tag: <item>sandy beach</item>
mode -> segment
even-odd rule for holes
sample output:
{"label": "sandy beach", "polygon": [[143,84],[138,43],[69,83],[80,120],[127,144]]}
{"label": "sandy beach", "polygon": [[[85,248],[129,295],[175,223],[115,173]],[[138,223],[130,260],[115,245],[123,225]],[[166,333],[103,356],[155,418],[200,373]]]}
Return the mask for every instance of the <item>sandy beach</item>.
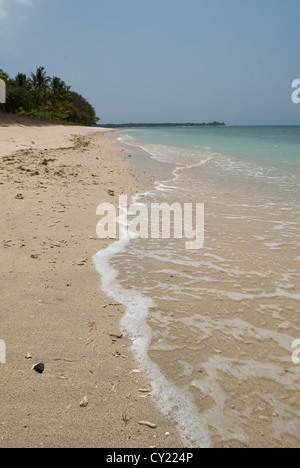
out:
{"label": "sandy beach", "polygon": [[[9,125],[0,127],[1,271],[0,279],[1,305],[0,340],[4,340],[7,348],[6,363],[0,365],[1,378],[0,383],[1,402],[0,409],[0,448],[94,447],[115,448],[182,447],[180,439],[175,429],[156,408],[151,399],[149,385],[138,371],[130,350],[131,342],[120,335],[119,322],[124,311],[122,306],[112,303],[101,290],[101,279],[94,268],[92,257],[109,243],[96,237],[96,209],[100,202],[114,202],[117,207],[119,194],[134,195],[143,188],[127,153],[114,145],[104,129],[56,126]],[[41,375],[31,369],[36,363],[45,363],[45,371]],[[155,429],[140,425],[139,421],[148,421],[156,425]],[[108,195],[111,190],[116,196]]]}

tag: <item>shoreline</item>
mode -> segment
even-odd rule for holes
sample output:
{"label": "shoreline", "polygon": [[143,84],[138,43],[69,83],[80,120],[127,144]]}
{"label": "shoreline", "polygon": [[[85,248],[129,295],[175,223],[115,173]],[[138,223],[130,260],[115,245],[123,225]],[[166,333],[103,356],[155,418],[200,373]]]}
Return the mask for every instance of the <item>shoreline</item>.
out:
{"label": "shoreline", "polygon": [[[0,328],[0,339],[5,340],[7,349],[7,363],[0,366],[1,378],[0,389],[2,397],[0,424],[0,447],[62,447],[145,448],[153,447],[172,448],[183,447],[177,431],[155,406],[147,391],[149,385],[138,371],[130,350],[132,342],[124,337],[120,338],[119,324],[124,310],[123,306],[113,304],[101,290],[101,277],[97,274],[92,259],[97,252],[111,243],[96,238],[96,209],[99,203],[108,202],[118,203],[118,195],[124,193],[130,196],[142,191],[140,177],[130,163],[126,150],[118,148],[109,136],[111,131],[96,128],[51,126],[41,127],[0,127],[0,182],[2,225],[1,266],[2,316]],[[45,371],[41,376],[30,369],[37,362],[45,363]],[[139,421],[149,421],[158,426],[155,429],[139,425]],[[89,404],[84,408],[79,405],[86,396]],[[115,193],[115,198],[108,194],[109,189]]]}
{"label": "shoreline", "polygon": [[[288,185],[286,175],[276,174],[272,179],[270,172],[258,172],[255,165],[249,174],[247,166],[230,166],[228,159],[209,158],[207,153],[198,152],[198,157],[187,148],[185,157],[177,139],[177,150],[171,145],[164,147],[149,136],[148,142],[138,144],[149,153],[144,162],[143,151],[131,152],[140,169],[153,156],[150,174],[159,174],[153,190],[141,197],[138,202],[148,206],[153,202],[205,202],[206,235],[204,250],[197,252],[182,251],[181,241],[173,242],[153,241],[150,248],[147,241],[134,242],[123,252],[119,269],[115,257],[113,265],[120,271],[121,280],[114,283],[119,291],[122,302],[128,304],[128,312],[121,323],[127,333],[138,338],[135,344],[135,353],[142,364],[143,371],[153,383],[153,397],[163,412],[167,407],[179,427],[183,421],[189,435],[199,434],[199,428],[203,426],[204,434],[209,434],[214,447],[296,447],[300,444],[296,436],[299,426],[299,419],[294,402],[297,397],[297,369],[291,355],[292,345],[298,334],[299,321],[296,313],[298,294],[296,245],[298,218],[297,178],[292,175]],[[168,391],[174,383],[177,398],[185,388],[194,400],[186,407],[187,399],[170,410],[171,399]],[[155,298],[155,310],[150,305],[145,314],[149,332],[141,333],[141,311],[149,298]],[[151,371],[153,363],[168,382],[168,389],[164,386],[161,377]],[[151,334],[151,346],[144,352],[149,342],[145,338]],[[200,416],[193,426],[191,422],[196,413]],[[175,171],[170,171],[171,163],[179,165]],[[201,440],[196,446],[207,446],[206,440]],[[135,265],[128,278],[126,273],[131,265]],[[181,410],[180,418],[175,416],[178,406]],[[122,141],[130,141],[130,132]],[[108,283],[113,275],[107,274]],[[287,422],[286,411],[290,416]]]}

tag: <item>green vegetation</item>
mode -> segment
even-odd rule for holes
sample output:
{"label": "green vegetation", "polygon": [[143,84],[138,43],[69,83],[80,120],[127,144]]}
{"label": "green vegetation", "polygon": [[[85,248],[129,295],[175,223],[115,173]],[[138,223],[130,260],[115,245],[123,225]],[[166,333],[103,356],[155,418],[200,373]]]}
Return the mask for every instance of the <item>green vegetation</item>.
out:
{"label": "green vegetation", "polygon": [[71,87],[58,77],[49,78],[44,67],[38,67],[35,73],[31,73],[30,78],[25,74],[19,73],[13,80],[4,71],[0,69],[0,78],[6,82],[6,102],[2,110],[8,113],[24,115],[33,118],[44,119],[63,124],[76,124],[88,126],[96,125],[99,120],[92,105],[83,97],[74,91],[71,91]]}

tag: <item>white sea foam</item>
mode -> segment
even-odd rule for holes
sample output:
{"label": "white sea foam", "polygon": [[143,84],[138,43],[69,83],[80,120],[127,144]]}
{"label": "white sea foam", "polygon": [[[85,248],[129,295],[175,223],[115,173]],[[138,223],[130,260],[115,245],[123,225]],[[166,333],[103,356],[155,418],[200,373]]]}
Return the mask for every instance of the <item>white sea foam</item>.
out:
{"label": "white sea foam", "polygon": [[[194,447],[207,448],[211,447],[211,442],[207,427],[198,412],[192,396],[187,392],[178,388],[166,379],[156,364],[150,359],[148,352],[152,337],[152,331],[147,322],[150,309],[155,307],[154,301],[135,289],[124,289],[118,278],[119,271],[111,266],[110,262],[116,255],[125,251],[131,238],[122,238],[107,248],[97,253],[93,258],[96,269],[102,278],[102,288],[105,293],[114,300],[126,306],[126,311],[121,321],[121,330],[133,341],[132,350],[133,354],[142,371],[148,379],[152,387],[151,393],[153,399],[163,414],[171,420],[176,426],[186,447]],[[127,230],[125,218],[121,216],[118,220],[122,230]],[[133,204],[140,197],[139,195],[133,200]]]}

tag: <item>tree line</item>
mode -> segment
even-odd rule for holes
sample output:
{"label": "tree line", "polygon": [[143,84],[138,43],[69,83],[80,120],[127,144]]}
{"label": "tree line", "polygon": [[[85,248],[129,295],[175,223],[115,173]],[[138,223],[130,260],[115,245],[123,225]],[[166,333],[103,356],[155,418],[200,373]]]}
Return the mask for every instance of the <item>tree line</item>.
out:
{"label": "tree line", "polygon": [[24,115],[33,118],[38,118],[66,124],[70,123],[89,126],[96,125],[99,120],[93,107],[83,96],[71,90],[71,86],[68,86],[63,80],[56,76],[49,77],[44,67],[37,67],[36,72],[31,73],[29,77],[25,74],[19,72],[13,80],[7,73],[0,69],[0,79],[4,80],[6,84],[6,104],[2,107],[5,112]]}
{"label": "tree line", "polygon": [[139,123],[117,124],[109,124],[101,125],[101,127],[106,128],[116,129],[117,128],[136,128],[169,127],[208,127],[225,126],[227,125],[223,122],[219,122],[216,121],[209,123]]}

